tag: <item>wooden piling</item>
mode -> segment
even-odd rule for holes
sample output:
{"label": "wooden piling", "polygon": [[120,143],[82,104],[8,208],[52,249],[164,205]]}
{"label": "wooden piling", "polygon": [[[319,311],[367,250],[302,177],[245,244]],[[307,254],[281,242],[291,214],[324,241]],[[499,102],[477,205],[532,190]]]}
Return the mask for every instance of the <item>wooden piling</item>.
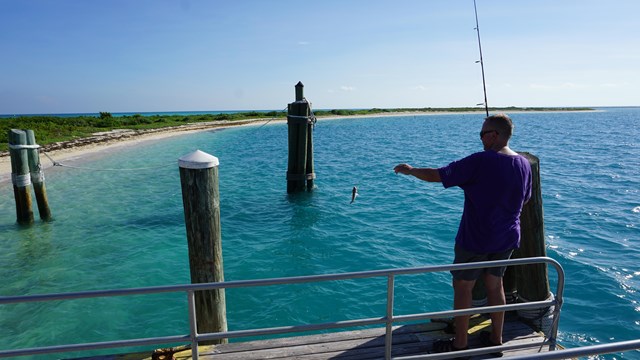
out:
{"label": "wooden piling", "polygon": [[300,81],[295,87],[296,101],[292,103],[288,104],[288,114],[287,118],[288,130],[288,141],[289,149],[287,177],[287,193],[301,192],[305,190],[312,191],[315,175],[313,168],[313,146],[312,135],[313,125],[310,119],[310,103],[304,98],[303,91],[303,85]]}
{"label": "wooden piling", "polygon": [[27,145],[33,146],[27,149],[31,181],[32,182],[40,217],[43,221],[48,221],[52,218],[49,206],[48,201],[45,183],[44,173],[41,166],[40,159],[34,132],[33,130],[25,130],[26,134],[26,139]]}
{"label": "wooden piling", "polygon": [[[220,282],[224,281],[221,233],[220,222],[220,205],[218,171],[218,158],[198,150],[179,159],[180,175],[189,253],[191,283],[199,283]],[[226,308],[225,293],[224,289],[197,291],[195,297],[198,333],[203,333],[227,331]],[[227,343],[228,339],[223,339],[212,343]]]}
{"label": "wooden piling", "polygon": [[309,120],[307,123],[307,156],[305,169],[306,187],[309,192],[313,190],[314,183],[315,177],[314,167],[313,144],[313,120]]}
{"label": "wooden piling", "polygon": [[[518,258],[546,256],[541,188],[540,170],[539,159],[535,156],[528,153],[519,153],[523,156],[528,159],[531,166],[532,174],[532,190],[531,199],[525,204],[520,218],[521,222],[521,241],[520,248],[514,252],[513,258]],[[551,295],[549,287],[547,264],[533,264],[513,267],[516,280],[518,297],[527,301],[540,301],[545,300]]]}
{"label": "wooden piling", "polygon": [[16,208],[17,222],[23,225],[33,223],[34,219],[32,208],[32,201],[30,189],[31,182],[29,168],[27,148],[23,146],[27,145],[27,136],[24,130],[12,129],[9,132],[9,143],[12,173],[12,178]]}

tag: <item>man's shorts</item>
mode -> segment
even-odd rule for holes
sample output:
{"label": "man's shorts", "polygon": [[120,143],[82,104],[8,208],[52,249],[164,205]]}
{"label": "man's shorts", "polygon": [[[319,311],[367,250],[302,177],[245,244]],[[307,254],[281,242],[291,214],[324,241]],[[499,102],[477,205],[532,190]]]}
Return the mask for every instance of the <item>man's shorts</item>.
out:
{"label": "man's shorts", "polygon": [[[512,255],[513,249],[504,252],[485,254],[477,254],[466,250],[456,245],[455,248],[455,253],[454,264],[486,261],[503,260],[509,259]],[[482,273],[487,273],[499,277],[503,277],[506,270],[506,266],[504,267],[497,267],[462,270],[452,270],[451,273],[455,280],[466,280],[470,281],[478,279]]]}

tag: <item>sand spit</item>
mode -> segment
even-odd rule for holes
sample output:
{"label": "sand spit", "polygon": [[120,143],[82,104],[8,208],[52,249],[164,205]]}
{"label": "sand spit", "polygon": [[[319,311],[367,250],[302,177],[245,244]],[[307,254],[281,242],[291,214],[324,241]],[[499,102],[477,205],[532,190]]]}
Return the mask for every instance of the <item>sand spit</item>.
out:
{"label": "sand spit", "polygon": [[[76,161],[98,153],[105,152],[122,147],[134,146],[146,141],[155,141],[178,135],[201,131],[226,128],[232,126],[243,126],[266,123],[269,119],[255,119],[243,121],[217,121],[145,130],[116,129],[111,131],[95,133],[89,137],[45,145],[40,150],[40,158],[45,170],[55,164],[43,153],[45,153],[58,162],[63,162],[71,160]],[[1,152],[0,157],[0,183],[11,179],[11,164],[9,152]]]}

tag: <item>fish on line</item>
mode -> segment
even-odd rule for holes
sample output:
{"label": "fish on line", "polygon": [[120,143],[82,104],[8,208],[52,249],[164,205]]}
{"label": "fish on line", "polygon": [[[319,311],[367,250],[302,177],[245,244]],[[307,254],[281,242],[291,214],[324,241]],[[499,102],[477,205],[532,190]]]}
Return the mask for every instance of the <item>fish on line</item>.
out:
{"label": "fish on line", "polygon": [[356,186],[354,186],[352,190],[352,195],[350,204],[351,203],[353,203],[358,195],[358,190]]}

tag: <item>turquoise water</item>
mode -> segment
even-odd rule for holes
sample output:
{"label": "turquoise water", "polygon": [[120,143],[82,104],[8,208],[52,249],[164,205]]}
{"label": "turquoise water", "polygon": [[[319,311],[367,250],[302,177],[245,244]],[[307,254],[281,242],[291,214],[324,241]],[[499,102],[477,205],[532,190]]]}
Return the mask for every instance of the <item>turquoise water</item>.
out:
{"label": "turquoise water", "polygon": [[[55,221],[26,228],[16,226],[13,193],[9,183],[0,183],[0,260],[1,296],[189,283],[187,248],[177,159],[197,148],[220,158],[221,215],[225,279],[233,280],[330,273],[450,263],[463,200],[462,191],[393,174],[392,167],[400,162],[438,167],[482,148],[478,135],[482,120],[481,115],[437,115],[319,121],[314,131],[316,186],[313,194],[286,195],[287,141],[286,123],[189,134],[126,148],[84,162],[66,163],[86,169],[47,168],[47,190]],[[629,108],[583,113],[534,113],[512,114],[517,129],[511,147],[540,157],[548,256],[558,260],[566,270],[565,303],[560,323],[560,341],[568,347],[640,338],[640,269],[638,265],[640,234],[640,108]],[[165,294],[154,296],[0,306],[0,349],[169,335],[188,332],[184,295]],[[373,280],[227,291],[229,329],[288,325],[380,316],[384,310],[385,280]],[[445,273],[399,278],[395,311],[402,313],[448,310],[452,302],[450,276]],[[357,184],[361,196],[350,205],[351,188]],[[640,358],[637,352],[601,358]],[[555,289],[555,273],[550,284]]]}

